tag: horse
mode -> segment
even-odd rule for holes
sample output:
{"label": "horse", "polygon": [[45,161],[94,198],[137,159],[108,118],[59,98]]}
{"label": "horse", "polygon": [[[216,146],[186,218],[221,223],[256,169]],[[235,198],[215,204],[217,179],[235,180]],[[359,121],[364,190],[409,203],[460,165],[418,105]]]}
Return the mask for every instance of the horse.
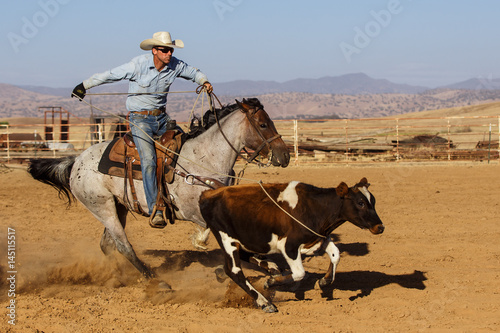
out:
{"label": "horse", "polygon": [[[257,154],[268,157],[273,166],[287,167],[290,157],[287,146],[277,131],[273,122],[258,99],[250,98],[234,104],[223,106],[213,112],[209,111],[205,114],[203,127],[183,144],[179,153],[176,168],[180,174],[185,174],[186,178],[177,175],[168,187],[171,199],[175,207],[175,219],[180,220],[188,220],[198,225],[203,231],[199,231],[198,242],[206,242],[210,231],[200,211],[198,201],[202,192],[209,186],[197,180],[196,175],[202,175],[209,179],[214,179],[225,185],[231,185],[233,168],[241,150],[245,147],[254,150]],[[131,193],[124,184],[123,179],[98,172],[98,163],[110,142],[103,142],[90,147],[77,156],[51,159],[32,159],[27,170],[34,179],[52,186],[58,190],[60,197],[66,198],[69,206],[75,198],[92,213],[94,217],[104,225],[104,230],[99,246],[104,254],[109,256],[115,249],[148,279],[156,277],[152,269],[138,258],[125,233],[126,219],[132,200]],[[142,181],[134,180],[137,198],[142,207],[147,207]]]}

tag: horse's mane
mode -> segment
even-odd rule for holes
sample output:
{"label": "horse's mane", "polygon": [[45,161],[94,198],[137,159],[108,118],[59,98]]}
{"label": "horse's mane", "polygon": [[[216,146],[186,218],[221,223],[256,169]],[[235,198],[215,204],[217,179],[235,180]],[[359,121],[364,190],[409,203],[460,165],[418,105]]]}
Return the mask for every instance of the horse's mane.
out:
{"label": "horse's mane", "polygon": [[[198,116],[194,116],[191,122],[189,130],[187,134],[187,139],[191,139],[196,137],[200,135],[206,131],[217,122],[218,118],[219,121],[236,110],[240,109],[237,103],[233,103],[235,104],[226,105],[221,108],[216,108],[215,111],[213,112],[210,110],[206,111],[201,120]],[[256,98],[251,98],[247,99],[243,99],[243,103],[248,105],[253,108],[258,109],[260,108],[263,109],[261,102]],[[214,113],[215,112],[217,116],[216,117]]]}

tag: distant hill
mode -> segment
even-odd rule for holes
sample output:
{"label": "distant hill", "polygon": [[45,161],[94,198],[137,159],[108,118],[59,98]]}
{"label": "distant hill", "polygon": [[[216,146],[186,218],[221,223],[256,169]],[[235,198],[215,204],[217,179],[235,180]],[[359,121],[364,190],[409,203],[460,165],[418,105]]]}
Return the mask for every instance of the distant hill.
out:
{"label": "distant hill", "polygon": [[[374,79],[361,73],[331,77],[325,77],[317,79],[298,79],[280,83],[273,81],[251,81],[245,80],[222,83],[214,83],[215,92],[223,104],[233,103],[235,99],[258,97],[273,118],[278,119],[335,117],[346,118],[384,117],[422,111],[465,106],[500,101],[500,80],[489,80],[473,79],[436,89],[398,84],[382,79]],[[92,109],[85,103],[69,97],[73,88],[53,88],[30,86],[19,87],[0,83],[0,118],[15,117],[44,117],[37,109],[41,106],[62,106],[74,116],[86,119],[92,114],[102,114],[96,107],[114,114],[126,114],[125,103],[126,95],[89,96],[85,98],[85,102],[93,104]],[[170,94],[168,99],[167,111],[180,122],[188,119],[197,96],[193,92],[197,85],[190,81],[176,80],[170,91],[187,91],[192,93]],[[128,83],[121,82],[92,88],[90,93],[113,92],[127,92]],[[194,108],[197,115],[209,108],[205,101],[204,110],[200,109],[201,102]]]}
{"label": "distant hill", "polygon": [[[316,94],[348,94],[352,95],[363,94],[398,93],[412,94],[422,92],[429,89],[425,87],[402,84],[397,84],[384,79],[374,79],[363,73],[357,73],[333,77],[329,76],[316,79],[305,79],[301,78],[280,83],[275,81],[261,81],[241,80],[219,83],[213,83],[216,95],[226,95],[237,96],[258,95],[274,93],[295,92],[302,92]],[[33,86],[18,86],[26,90],[49,95],[66,97],[70,95],[73,88],[53,88]],[[117,83],[100,86],[92,89],[93,92],[126,92],[128,83]],[[177,91],[194,90],[197,86],[190,81],[180,80],[175,81],[170,91]]]}
{"label": "distant hill", "polygon": [[[299,92],[315,94],[346,94],[350,95],[369,94],[418,94],[430,90],[437,90],[426,87],[394,83],[385,79],[375,79],[363,73],[353,73],[334,77],[328,76],[316,79],[310,79],[300,78],[284,82],[241,80],[218,83],[213,83],[215,92],[219,96],[240,96],[259,95],[277,93]],[[476,78],[436,88],[440,90],[500,90],[500,79],[487,79]],[[65,97],[70,96],[73,87],[59,88],[54,88],[39,86],[18,86],[22,89],[46,95]],[[91,92],[95,93],[106,92],[127,92],[128,83],[124,82],[109,84],[93,88]],[[193,91],[197,87],[193,82],[180,79],[175,81],[170,91]]]}
{"label": "distant hill", "polygon": [[284,82],[282,85],[285,91],[290,92],[301,92],[327,94],[347,94],[351,95],[362,94],[373,94],[392,93],[415,94],[429,89],[424,87],[393,83],[385,79],[374,79],[363,73],[349,74],[336,77],[325,77],[317,79],[300,79]]}
{"label": "distant hill", "polygon": [[454,90],[458,89],[479,90],[500,90],[500,79],[489,79],[475,78],[471,79],[442,87],[442,88]]}

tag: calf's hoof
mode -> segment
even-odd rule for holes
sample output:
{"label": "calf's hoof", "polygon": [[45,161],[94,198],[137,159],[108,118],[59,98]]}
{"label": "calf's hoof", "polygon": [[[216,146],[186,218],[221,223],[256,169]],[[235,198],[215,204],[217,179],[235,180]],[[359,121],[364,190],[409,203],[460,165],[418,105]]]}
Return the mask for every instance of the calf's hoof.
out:
{"label": "calf's hoof", "polygon": [[278,312],[278,309],[272,304],[269,304],[262,306],[262,310],[267,313],[274,313]]}
{"label": "calf's hoof", "polygon": [[274,278],[272,277],[265,281],[264,286],[263,286],[265,290],[266,290],[274,286],[275,282],[276,282]]}
{"label": "calf's hoof", "polygon": [[224,270],[223,266],[220,266],[216,268],[215,271],[216,278],[219,283],[223,283],[228,277]]}
{"label": "calf's hoof", "polygon": [[333,283],[333,281],[329,281],[326,279],[324,278],[320,278],[322,279],[318,280],[318,286],[322,289],[329,286]]}
{"label": "calf's hoof", "polygon": [[270,274],[276,276],[281,275],[281,271],[277,268],[271,267],[272,268],[268,268],[270,269],[268,270]]}

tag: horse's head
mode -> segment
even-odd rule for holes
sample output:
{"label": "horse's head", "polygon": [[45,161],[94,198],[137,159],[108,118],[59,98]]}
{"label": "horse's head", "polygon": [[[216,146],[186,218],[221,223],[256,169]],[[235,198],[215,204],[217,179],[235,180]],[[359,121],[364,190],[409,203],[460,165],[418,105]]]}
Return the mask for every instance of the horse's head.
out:
{"label": "horse's head", "polygon": [[284,167],[288,166],[290,157],[288,148],[278,133],[274,124],[267,113],[264,109],[259,100],[255,98],[245,99],[241,102],[235,100],[241,112],[245,113],[247,120],[247,125],[243,134],[245,147],[252,149],[258,154],[265,157],[269,156],[271,154],[270,158],[273,165]]}

